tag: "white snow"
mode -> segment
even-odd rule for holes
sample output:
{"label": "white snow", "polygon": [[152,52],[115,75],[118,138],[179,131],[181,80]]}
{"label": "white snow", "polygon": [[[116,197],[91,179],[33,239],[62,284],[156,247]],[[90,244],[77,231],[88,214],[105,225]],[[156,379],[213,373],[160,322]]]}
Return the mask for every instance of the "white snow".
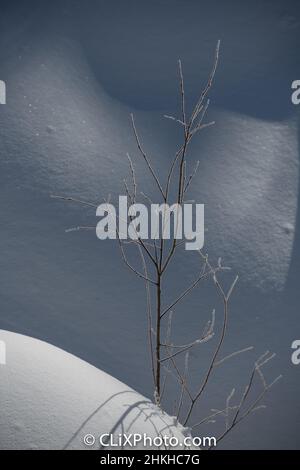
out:
{"label": "white snow", "polygon": [[[176,423],[174,419],[161,411],[149,400],[114,378],[72,355],[47,343],[22,335],[0,330],[1,343],[6,345],[7,365],[0,365],[0,401],[1,405],[0,424],[0,449],[84,449],[83,437],[90,433],[97,439],[101,434],[110,433],[117,438],[120,433],[145,434],[152,439],[157,436],[175,436],[181,444],[189,431]],[[99,440],[89,448],[94,449],[100,448]],[[141,444],[134,449],[142,448]]]}
{"label": "white snow", "polygon": [[[9,136],[9,146],[24,175],[21,188],[32,187],[32,177],[41,192],[69,195],[101,203],[109,193],[114,199],[124,193],[123,180],[129,174],[126,151],[132,156],[137,172],[139,188],[149,193],[153,187],[143,161],[138,154],[130,123],[130,112],[134,112],[143,144],[163,182],[168,171],[180,131],[173,122],[164,122],[163,112],[146,112],[135,110],[108,95],[95,77],[80,48],[69,42],[52,42],[36,48],[22,69],[22,82],[18,73],[10,78],[13,87],[21,87],[26,95],[23,101],[14,103],[14,114],[4,123],[3,140],[0,144],[0,150],[6,156],[5,139]],[[189,197],[199,203],[204,203],[206,227],[205,248],[213,257],[221,256],[252,286],[268,291],[283,289],[287,277],[294,240],[294,232],[284,227],[295,225],[297,206],[298,182],[298,138],[297,121],[291,118],[279,121],[262,119],[210,106],[207,119],[216,121],[216,125],[197,136],[188,154],[189,171],[193,170],[196,161],[201,160]],[[53,201],[53,207],[63,206],[59,202]],[[64,209],[70,214],[74,207],[70,206]],[[11,134],[10,128],[17,128],[16,135]]]}
{"label": "white snow", "polygon": [[[129,174],[126,156],[127,150],[135,161],[140,191],[149,192],[149,177],[137,153],[129,122],[129,113],[134,112],[138,129],[155,168],[164,175],[174,153],[178,130],[172,122],[162,120],[162,114],[173,114],[178,97],[177,58],[183,61],[188,104],[206,80],[217,38],[222,40],[220,63],[211,97],[212,106],[207,117],[216,120],[216,126],[203,132],[189,154],[191,166],[199,159],[200,167],[189,197],[205,205],[205,249],[215,261],[219,256],[241,277],[231,304],[229,352],[252,344],[261,352],[268,349],[278,352],[275,375],[285,371],[285,391],[273,390],[274,407],[247,423],[247,432],[235,434],[229,447],[290,447],[297,438],[294,422],[299,386],[288,352],[298,326],[298,249],[297,199],[299,190],[297,108],[290,101],[290,84],[297,76],[298,53],[295,45],[299,35],[299,13],[291,11],[283,0],[269,9],[269,3],[230,2],[220,9],[213,0],[203,8],[196,1],[186,9],[183,1],[155,5],[138,1],[136,8],[128,9],[124,2],[106,2],[108,13],[104,14],[101,2],[87,8],[83,1],[79,9],[68,6],[68,15],[51,16],[41,13],[47,24],[39,36],[26,31],[27,15],[22,10],[18,26],[16,6],[2,17],[1,46],[3,54],[0,77],[8,84],[8,99],[0,114],[1,229],[0,234],[2,273],[0,288],[1,302],[1,327],[43,339],[89,361],[146,394],[152,394],[146,341],[144,288],[122,264],[117,244],[97,241],[94,233],[64,233],[65,228],[95,223],[95,211],[49,199],[51,192],[101,202],[110,192],[115,200],[123,192],[122,179]],[[188,341],[192,332],[207,320],[207,312],[216,307],[216,322],[221,317],[218,305],[202,287],[177,313],[178,343]],[[218,406],[247,369],[242,362],[228,368],[209,394],[214,407]],[[170,285],[177,294],[182,289],[181,280],[189,282],[198,257],[184,254],[179,268],[170,271]],[[191,365],[191,377],[198,380],[199,367],[204,367],[209,354],[202,350]],[[79,423],[75,422],[67,430],[68,436]],[[176,398],[170,389],[170,404]],[[276,431],[279,420],[282,428],[281,434]],[[282,407],[282,396],[289,398]]]}

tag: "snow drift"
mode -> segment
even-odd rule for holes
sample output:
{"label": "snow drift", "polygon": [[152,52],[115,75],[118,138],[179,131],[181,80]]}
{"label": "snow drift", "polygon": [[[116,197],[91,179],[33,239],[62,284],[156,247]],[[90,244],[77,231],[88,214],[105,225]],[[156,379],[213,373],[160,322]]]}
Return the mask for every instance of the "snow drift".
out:
{"label": "snow drift", "polygon": [[0,449],[87,449],[83,442],[84,436],[90,434],[96,437],[95,444],[87,448],[100,449],[99,436],[106,433],[116,436],[116,441],[119,434],[145,434],[153,439],[157,436],[175,436],[182,445],[188,430],[175,423],[175,419],[160,411],[153,403],[124,384],[80,359],[46,343],[33,338],[6,331],[0,330],[1,341],[6,345],[7,364],[0,366],[1,379],[0,396],[1,410]]}

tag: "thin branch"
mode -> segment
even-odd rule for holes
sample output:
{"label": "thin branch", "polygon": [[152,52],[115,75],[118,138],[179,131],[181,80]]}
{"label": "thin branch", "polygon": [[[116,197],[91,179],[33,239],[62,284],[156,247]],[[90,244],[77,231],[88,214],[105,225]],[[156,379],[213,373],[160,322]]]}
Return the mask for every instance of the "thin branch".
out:
{"label": "thin branch", "polygon": [[[217,440],[218,444],[236,425],[237,425],[241,422],[250,414],[260,408],[265,406],[258,406],[261,401],[265,396],[268,391],[283,377],[280,375],[270,384],[265,388],[263,390],[257,398],[248,408],[244,414],[238,419],[234,419],[231,424],[229,428],[225,430]],[[240,408],[238,408],[239,412]]]}
{"label": "thin branch", "polygon": [[177,122],[183,126],[185,126],[185,123],[181,120],[170,115],[164,115],[163,117],[170,120]]}
{"label": "thin branch", "polygon": [[[216,273],[214,273],[213,277],[219,293],[223,301],[223,323],[220,338],[212,358],[203,382],[195,396],[191,404],[184,422],[184,426],[188,422],[195,404],[199,399],[205,389],[216,362],[219,353],[222,347],[225,337],[227,328],[228,318],[228,300],[221,286],[216,277]],[[200,255],[204,258],[209,268],[212,269],[207,257],[202,255],[200,250]]]}
{"label": "thin branch", "polygon": [[[193,425],[191,428],[194,429],[194,428],[206,423],[215,417],[220,415],[224,415],[226,412],[226,408],[222,410],[212,410],[213,412],[212,414],[204,418],[200,421]],[[237,406],[232,406],[227,408],[231,411],[233,411],[239,407]]]}
{"label": "thin branch", "polygon": [[[146,291],[147,303],[147,309],[148,331],[148,336],[150,351],[151,367],[154,384],[155,384],[155,378],[154,357],[153,351],[152,332],[152,320],[151,295],[149,281],[145,280]],[[143,252],[140,246],[139,247],[139,252],[141,257],[144,270],[144,274],[146,279],[149,279],[148,270],[147,271],[147,266]]]}
{"label": "thin branch", "polygon": [[90,202],[75,198],[71,197],[68,197],[56,195],[50,195],[51,198],[58,199],[70,202],[78,203],[83,205],[92,207],[96,208],[99,207],[95,204]]}
{"label": "thin branch", "polygon": [[166,188],[165,193],[166,199],[168,198],[171,180],[175,166],[183,150],[184,145],[182,145],[176,153],[169,170],[167,178]]}
{"label": "thin branch", "polygon": [[191,133],[191,136],[195,135],[195,134],[201,130],[206,129],[204,128],[210,127],[214,125],[215,125],[215,121],[211,121],[211,122],[206,123],[198,126],[193,129]]}
{"label": "thin branch", "polygon": [[234,280],[229,289],[226,296],[227,302],[231,296],[234,289],[239,278],[239,276],[237,275]]}
{"label": "thin branch", "polygon": [[227,360],[238,355],[243,353],[254,349],[253,346],[251,346],[246,348],[245,348],[234,352],[226,356],[220,360],[216,362],[215,361],[215,366],[217,366],[221,364]]}
{"label": "thin branch", "polygon": [[228,396],[226,400],[226,415],[225,413],[226,419],[226,429],[230,428],[229,427],[229,416],[230,406],[230,402],[233,397],[235,392],[235,388],[233,388],[231,392]]}
{"label": "thin branch", "polygon": [[143,149],[139,138],[135,124],[134,118],[133,114],[131,114],[131,118],[132,126],[137,146],[147,165],[149,170],[157,185],[160,192],[165,200],[165,195],[159,180],[149,160],[147,155]]}
{"label": "thin branch", "polygon": [[65,230],[66,233],[77,231],[84,230],[96,230],[96,226],[78,226],[76,227],[72,227],[68,229]]}
{"label": "thin branch", "polygon": [[151,198],[143,192],[141,190],[140,194],[151,204],[153,204],[153,202]]}
{"label": "thin branch", "polygon": [[182,121],[184,125],[185,132],[185,136],[187,134],[185,108],[185,98],[184,81],[183,77],[182,64],[180,59],[178,62],[179,67],[180,85],[181,103],[181,107]]}
{"label": "thin branch", "polygon": [[[167,344],[170,343],[172,326],[172,318],[173,312],[171,311],[169,315],[167,326],[166,336],[166,340],[165,340]],[[162,388],[161,396],[161,400],[162,400],[166,387],[167,378],[168,378],[170,371],[170,363],[168,363],[166,369],[167,373],[165,376]],[[175,375],[176,379],[178,378]]]}
{"label": "thin branch", "polygon": [[[188,351],[195,346],[200,344],[205,343],[210,340],[213,336],[213,333],[209,334],[204,337],[196,340],[192,343],[184,347],[180,350],[168,356],[161,359],[160,362],[162,363],[171,359],[183,353],[184,352]],[[169,348],[170,345],[164,344],[165,347]]]}
{"label": "thin branch", "polygon": [[184,189],[184,193],[186,193],[192,181],[196,175],[197,172],[199,167],[200,161],[198,160],[192,173],[189,177],[186,184]]}
{"label": "thin branch", "polygon": [[122,257],[123,260],[127,267],[139,277],[152,284],[155,285],[157,284],[156,281],[148,277],[147,277],[135,269],[129,262],[126,256],[125,251],[123,247],[122,240],[120,239],[118,229],[117,232],[117,237],[119,244]]}
{"label": "thin branch", "polygon": [[[191,401],[192,399],[192,395],[188,387],[187,386],[186,382],[179,369],[173,357],[170,357],[170,361],[177,375],[176,374],[176,378],[179,382],[184,388]],[[167,349],[169,355],[170,354],[171,355],[171,347]],[[172,315],[170,311],[170,316],[169,316],[171,323],[172,321]],[[164,367],[163,363],[162,366],[163,367]]]}
{"label": "thin branch", "polygon": [[128,153],[126,154],[129,161],[129,162],[131,173],[133,188],[133,196],[132,198],[134,203],[136,201],[137,187],[135,172],[134,166],[131,158],[129,154]]}
{"label": "thin branch", "polygon": [[213,81],[216,71],[218,63],[219,58],[220,44],[220,39],[217,43],[217,44],[215,52],[215,56],[213,66],[207,83],[196,105],[193,113],[191,119],[192,123],[195,120],[199,112],[199,110],[202,104],[212,85]]}
{"label": "thin branch", "polygon": [[[206,115],[210,102],[210,101],[208,98],[205,105],[201,105],[198,110],[195,119],[201,112],[201,115],[199,119],[197,124],[195,125],[194,129],[200,126],[201,126],[202,122],[203,122],[204,118]],[[193,124],[194,124],[194,119],[193,122],[192,120]]]}
{"label": "thin branch", "polygon": [[179,420],[180,415],[183,404],[184,394],[185,390],[184,383],[186,386],[187,381],[189,364],[189,351],[187,351],[185,357],[185,365],[184,372],[183,376],[184,384],[181,385],[181,388],[179,400],[178,407],[176,415],[176,419]]}
{"label": "thin branch", "polygon": [[[200,281],[206,278],[210,275],[212,274],[214,275],[215,274],[215,270],[211,269],[211,270],[205,273],[200,275],[191,285],[180,294],[178,298],[174,301],[162,312],[161,317],[161,318],[171,309],[176,305],[197,286]],[[215,269],[219,270],[219,267]]]}

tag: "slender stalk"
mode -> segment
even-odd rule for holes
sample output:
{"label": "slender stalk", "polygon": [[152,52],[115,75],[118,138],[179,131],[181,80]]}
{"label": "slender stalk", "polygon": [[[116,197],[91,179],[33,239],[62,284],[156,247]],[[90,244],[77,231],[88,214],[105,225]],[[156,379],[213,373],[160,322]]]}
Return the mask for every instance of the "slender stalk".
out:
{"label": "slender stalk", "polygon": [[157,276],[156,299],[157,304],[156,325],[156,393],[158,401],[160,401],[161,387],[161,362],[160,358],[161,354],[161,275],[158,271]]}
{"label": "slender stalk", "polygon": [[193,400],[192,401],[186,417],[183,424],[186,425],[191,416],[193,410],[196,403],[202,394],[205,389],[211,374],[215,365],[216,360],[223,344],[226,333],[227,326],[228,320],[228,303],[226,298],[224,296],[223,300],[224,310],[224,315],[221,335],[215,351],[211,361],[205,377],[202,384]]}

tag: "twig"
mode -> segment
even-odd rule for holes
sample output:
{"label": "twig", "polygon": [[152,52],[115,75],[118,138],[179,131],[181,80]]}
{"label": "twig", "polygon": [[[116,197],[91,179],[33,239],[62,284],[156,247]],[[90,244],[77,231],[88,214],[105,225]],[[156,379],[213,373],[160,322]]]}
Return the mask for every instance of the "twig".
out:
{"label": "twig", "polygon": [[84,205],[96,208],[98,207],[96,204],[86,201],[79,199],[74,198],[72,197],[68,197],[56,195],[50,195],[51,198],[58,199],[70,202],[78,203]]}
{"label": "twig", "polygon": [[189,177],[186,184],[184,189],[184,193],[186,193],[192,181],[196,175],[197,172],[199,167],[200,161],[198,160],[196,164],[192,174]]}
{"label": "twig", "polygon": [[234,352],[225,357],[220,360],[216,362],[215,361],[215,366],[217,366],[221,364],[227,360],[235,356],[243,353],[254,349],[253,346],[251,346],[246,348],[245,348]]}
{"label": "twig", "polygon": [[154,179],[157,185],[160,192],[165,200],[165,195],[163,191],[162,187],[156,174],[152,167],[150,162],[146,154],[141,145],[140,141],[135,124],[134,118],[133,114],[131,114],[131,118],[132,126],[138,148],[146,163],[150,172]]}

